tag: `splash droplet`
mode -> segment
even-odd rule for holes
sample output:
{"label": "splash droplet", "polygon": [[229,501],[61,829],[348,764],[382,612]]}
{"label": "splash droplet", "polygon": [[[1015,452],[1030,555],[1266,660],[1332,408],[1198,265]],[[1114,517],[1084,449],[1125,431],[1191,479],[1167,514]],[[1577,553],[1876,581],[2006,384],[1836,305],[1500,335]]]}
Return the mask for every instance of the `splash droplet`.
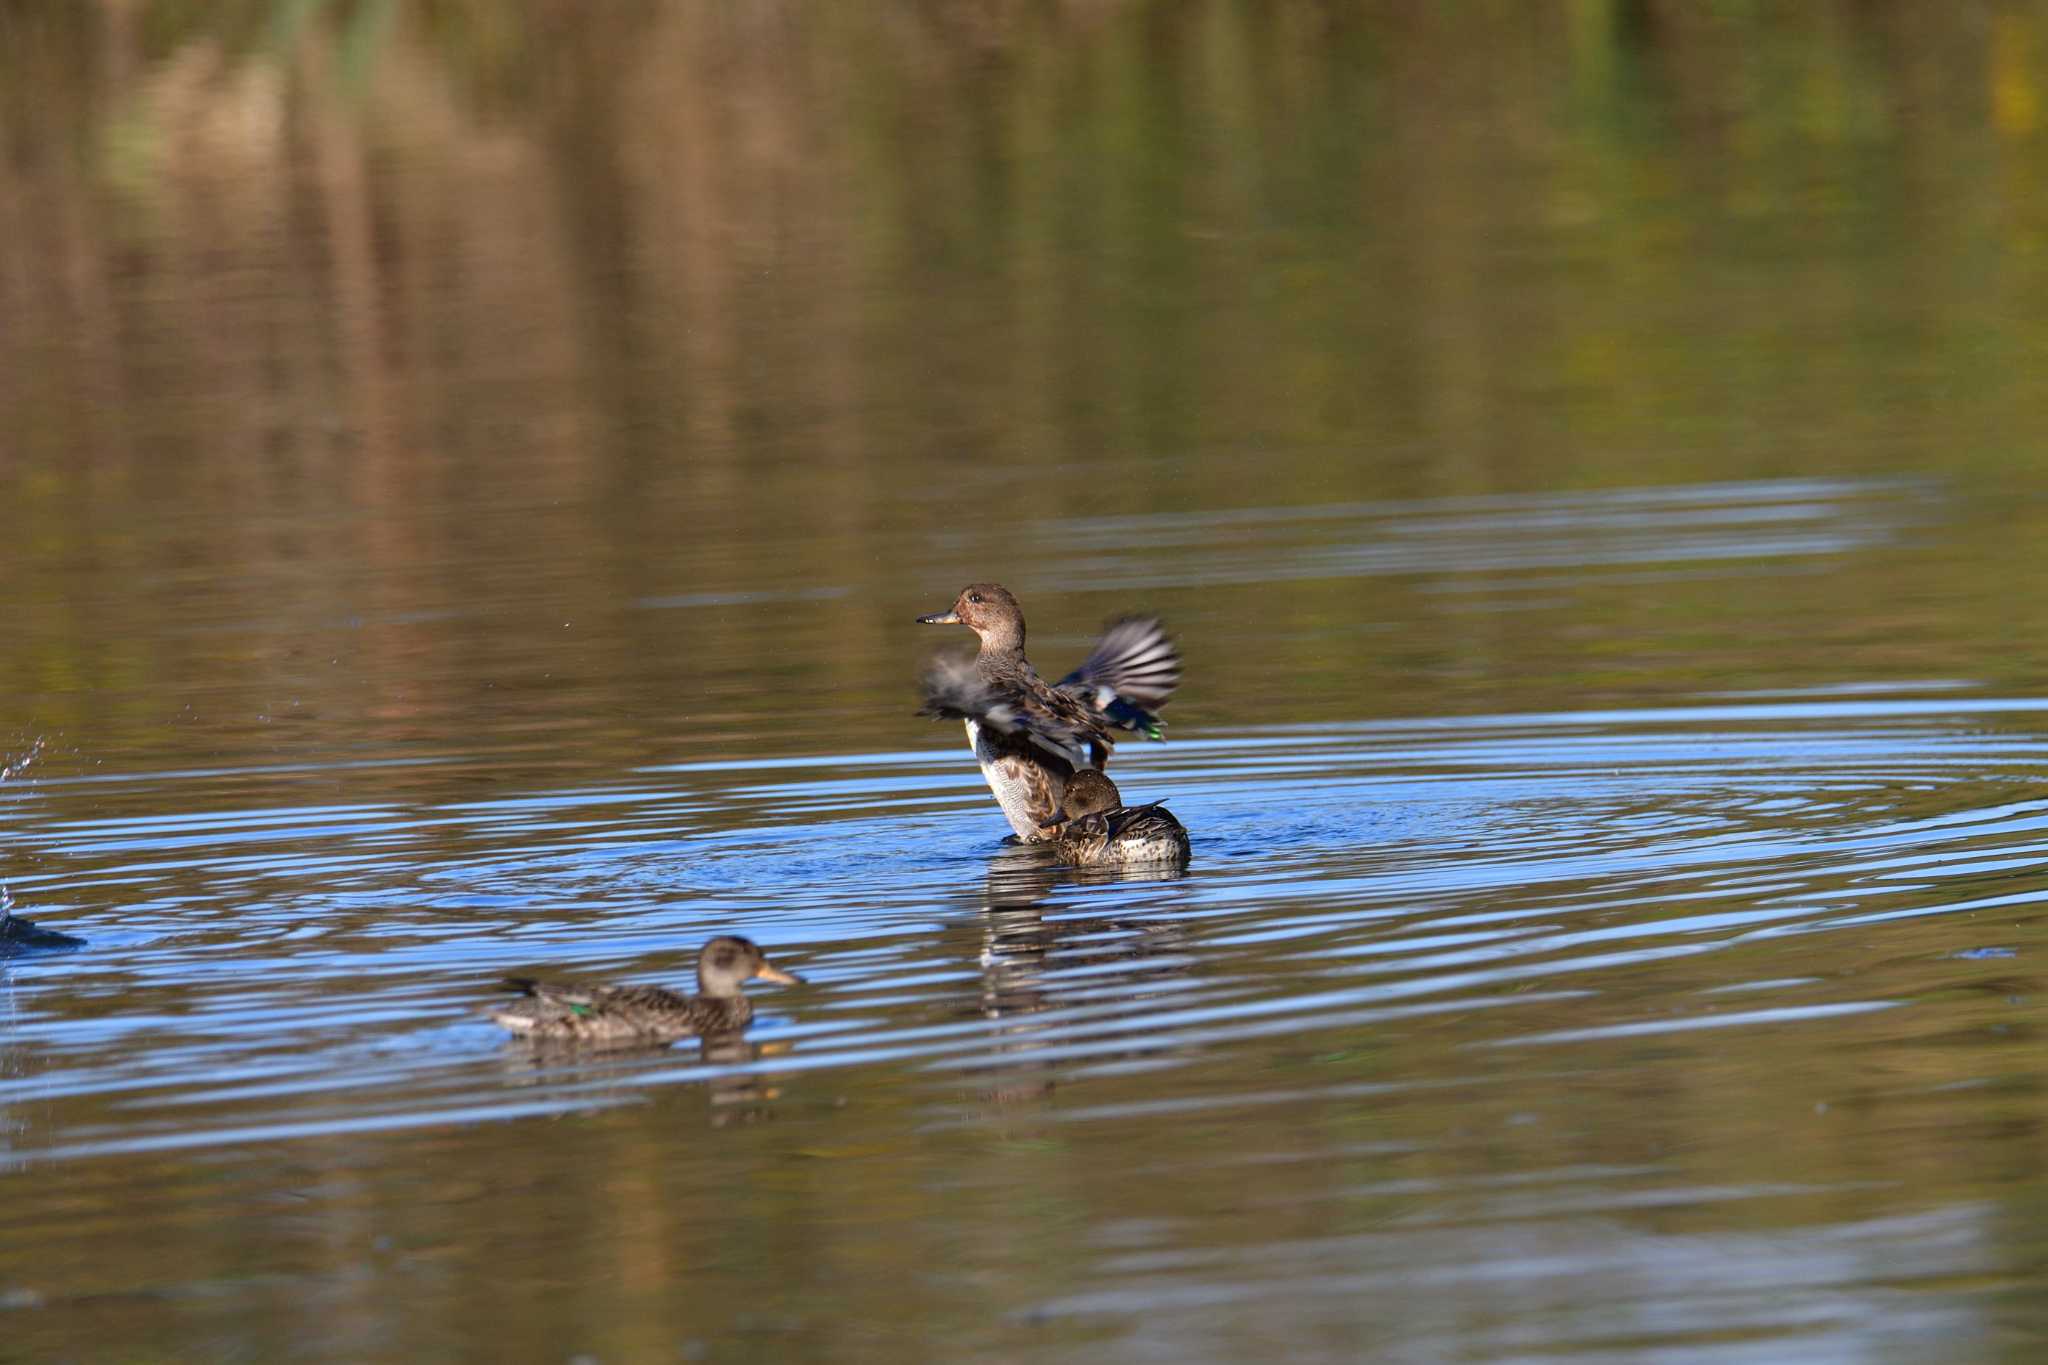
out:
{"label": "splash droplet", "polygon": [[37,737],[26,752],[19,758],[0,765],[0,783],[21,776],[40,757],[47,743],[43,737]]}

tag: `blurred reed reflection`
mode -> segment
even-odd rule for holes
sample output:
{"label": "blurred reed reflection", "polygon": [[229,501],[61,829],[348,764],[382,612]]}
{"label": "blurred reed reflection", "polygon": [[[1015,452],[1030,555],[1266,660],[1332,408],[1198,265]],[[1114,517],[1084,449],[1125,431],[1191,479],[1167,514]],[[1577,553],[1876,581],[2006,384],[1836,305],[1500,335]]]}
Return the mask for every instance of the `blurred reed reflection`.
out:
{"label": "blurred reed reflection", "polygon": [[[1006,536],[1094,516],[1906,467],[2000,480],[2030,469],[2039,319],[2013,303],[2038,283],[2043,181],[2024,170],[2038,119],[2042,10],[2019,5],[1960,22],[1905,2],[1744,16],[1634,0],[1537,7],[1518,22],[1366,4],[894,6],[856,15],[789,7],[8,4],[0,71],[1,493],[14,511],[0,564],[22,608],[0,669],[42,725],[125,765],[161,763],[168,726],[205,752],[310,756],[340,726],[368,753],[429,752],[449,733],[574,735],[610,756],[706,741],[655,722],[680,692],[748,749],[794,752],[901,695],[897,604],[1016,556]],[[1349,675],[1394,710],[1471,693],[1534,643],[1466,602],[1417,604],[1428,638],[1397,661],[1357,621],[1356,560],[1310,561],[1258,656],[1209,689],[1223,719],[1281,680],[1319,718],[1359,713]],[[1847,623],[1885,602],[1883,624],[1829,632],[1864,671],[1924,670],[1923,640],[2006,630],[2011,672],[2042,676],[2042,635],[1966,589],[1985,568],[2031,583],[2038,503],[2021,499],[1972,562],[1871,569],[1870,589],[1788,584],[1801,615]],[[1716,628],[1713,591],[1679,584],[1642,597],[1686,618],[1688,675],[1747,666],[1748,631]],[[1094,592],[1107,555],[1055,532],[1031,588]],[[1628,689],[1580,657],[1543,657],[1520,676],[1559,695]],[[1202,575],[1214,617],[1272,609],[1226,568]],[[761,678],[845,698],[829,716],[763,701]],[[729,605],[750,592],[777,606],[800,651]],[[1618,649],[1643,623],[1610,609],[1605,642]],[[1197,623],[1196,598],[1167,591],[1174,619]],[[1392,570],[1466,577],[1454,558]]]}

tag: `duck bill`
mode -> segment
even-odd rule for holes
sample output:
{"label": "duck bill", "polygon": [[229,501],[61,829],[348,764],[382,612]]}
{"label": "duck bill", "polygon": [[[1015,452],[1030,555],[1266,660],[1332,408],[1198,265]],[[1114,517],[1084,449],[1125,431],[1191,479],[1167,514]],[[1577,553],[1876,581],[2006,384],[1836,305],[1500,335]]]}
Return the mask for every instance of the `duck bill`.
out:
{"label": "duck bill", "polygon": [[755,979],[761,979],[787,985],[803,984],[803,978],[795,974],[776,967],[764,961],[754,974]]}
{"label": "duck bill", "polygon": [[925,615],[916,618],[916,623],[929,625],[950,624],[962,624],[957,612],[950,609],[944,612]]}

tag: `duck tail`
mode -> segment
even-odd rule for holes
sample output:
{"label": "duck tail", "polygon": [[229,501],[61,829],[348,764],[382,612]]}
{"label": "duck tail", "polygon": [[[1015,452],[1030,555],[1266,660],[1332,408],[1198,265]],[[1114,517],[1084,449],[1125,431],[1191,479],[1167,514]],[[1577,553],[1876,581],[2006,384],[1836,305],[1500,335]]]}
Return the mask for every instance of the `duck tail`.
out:
{"label": "duck tail", "polygon": [[1154,714],[1111,692],[1107,704],[1102,707],[1103,714],[1110,723],[1120,728],[1132,731],[1154,741],[1163,740],[1164,721]]}

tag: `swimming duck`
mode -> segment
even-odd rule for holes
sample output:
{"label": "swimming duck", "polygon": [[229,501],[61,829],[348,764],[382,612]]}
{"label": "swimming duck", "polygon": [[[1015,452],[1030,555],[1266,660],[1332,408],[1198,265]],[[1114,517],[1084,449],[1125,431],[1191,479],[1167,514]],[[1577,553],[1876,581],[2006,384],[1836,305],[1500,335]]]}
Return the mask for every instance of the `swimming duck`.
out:
{"label": "swimming duck", "polygon": [[751,978],[796,985],[803,979],[772,965],[758,946],[743,937],[721,936],[708,941],[698,957],[698,994],[692,996],[654,986],[609,986],[512,978],[503,984],[527,996],[492,1012],[491,1018],[507,1029],[526,1038],[597,1045],[672,1042],[685,1036],[725,1034],[742,1029],[752,1017],[752,1004],[740,987]]}
{"label": "swimming duck", "polygon": [[1066,785],[1056,847],[1061,861],[1078,868],[1150,863],[1185,866],[1191,855],[1189,836],[1179,821],[1158,802],[1133,807],[1124,805],[1116,785],[1098,770],[1077,771]]}
{"label": "swimming duck", "polygon": [[963,624],[976,631],[981,646],[973,661],[936,661],[926,673],[924,715],[964,720],[971,749],[1016,836],[1027,843],[1056,839],[1066,783],[1076,771],[1105,765],[1117,728],[1160,740],[1162,723],[1154,713],[1168,699],[1180,680],[1179,652],[1155,618],[1127,618],[1113,623],[1081,665],[1055,685],[1046,683],[1024,656],[1025,622],[1016,598],[999,584],[975,583],[963,589],[950,610],[917,618],[920,624]]}

